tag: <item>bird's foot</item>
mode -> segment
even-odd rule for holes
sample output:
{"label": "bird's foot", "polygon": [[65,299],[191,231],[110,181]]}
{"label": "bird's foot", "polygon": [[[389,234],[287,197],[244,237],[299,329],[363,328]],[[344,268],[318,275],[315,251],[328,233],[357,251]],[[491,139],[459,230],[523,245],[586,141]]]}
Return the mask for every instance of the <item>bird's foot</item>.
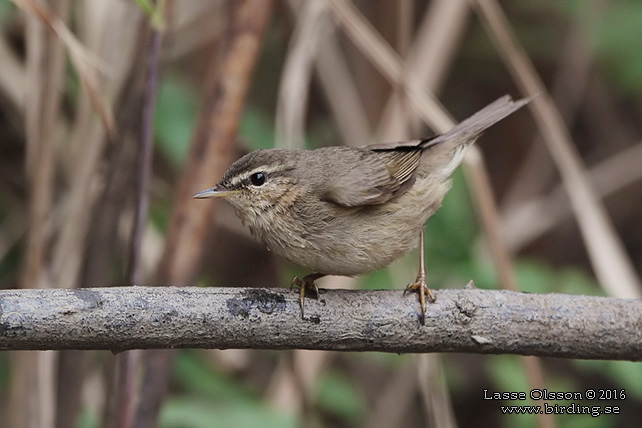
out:
{"label": "bird's foot", "polygon": [[418,292],[421,309],[420,323],[425,326],[426,304],[426,296],[431,303],[436,302],[436,298],[432,291],[428,288],[425,274],[419,274],[416,279],[414,283],[408,284],[404,291],[404,296],[409,291],[414,291]]}
{"label": "bird's foot", "polygon": [[300,280],[296,275],[293,279],[291,283],[290,288],[295,287],[293,286],[299,287],[299,303],[301,314],[302,320],[304,317],[304,301],[306,290],[314,291],[314,298],[318,299],[319,294],[319,290],[317,285],[316,285],[315,281],[325,275],[316,273],[307,275]]}

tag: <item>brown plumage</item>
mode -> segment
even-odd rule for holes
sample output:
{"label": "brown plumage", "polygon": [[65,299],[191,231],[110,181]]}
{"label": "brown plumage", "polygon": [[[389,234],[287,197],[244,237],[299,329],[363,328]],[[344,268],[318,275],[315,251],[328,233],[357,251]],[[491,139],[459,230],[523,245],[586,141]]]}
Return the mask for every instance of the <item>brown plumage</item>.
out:
{"label": "brown plumage", "polygon": [[[314,150],[287,150],[271,149],[254,151],[233,163],[215,188],[197,193],[195,197],[226,197],[253,235],[273,252],[318,274],[299,282],[302,286],[302,296],[306,288],[314,287],[313,280],[323,275],[357,275],[380,269],[418,245],[425,221],[436,211],[450,187],[450,175],[461,161],[466,150],[479,136],[481,132],[526,104],[529,100],[512,101],[508,95],[499,99],[445,133],[428,139],[361,147],[327,147]],[[423,295],[433,298],[425,283],[425,275],[421,271],[414,288],[419,289],[424,313]]]}

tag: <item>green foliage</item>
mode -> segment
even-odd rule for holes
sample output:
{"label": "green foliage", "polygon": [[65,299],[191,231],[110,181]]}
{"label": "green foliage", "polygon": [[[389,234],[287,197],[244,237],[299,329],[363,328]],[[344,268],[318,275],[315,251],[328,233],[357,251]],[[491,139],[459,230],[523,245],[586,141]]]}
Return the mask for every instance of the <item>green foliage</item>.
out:
{"label": "green foliage", "polygon": [[453,175],[453,186],[444,199],[443,204],[432,217],[428,220],[425,235],[426,241],[427,263],[437,270],[442,266],[454,263],[469,263],[471,259],[471,247],[474,241],[477,230],[477,223],[467,188],[464,182],[464,178],[460,168]]}
{"label": "green foliage", "polygon": [[164,9],[164,0],[159,0],[156,4],[150,0],[134,0],[139,7],[145,14],[149,20],[152,27],[156,30],[162,30],[164,27],[163,11]]}
{"label": "green foliage", "polygon": [[165,231],[168,222],[171,214],[171,206],[172,200],[161,200],[153,199],[150,204],[149,217],[151,223],[155,226],[157,230],[161,231]]}
{"label": "green foliage", "polygon": [[518,259],[515,265],[518,283],[521,291],[536,293],[559,293],[589,295],[597,295],[604,294],[594,281],[582,272],[576,269],[568,268],[556,270],[551,268],[540,262],[533,260]]}
{"label": "green foliage", "polygon": [[[507,355],[498,355],[487,358],[487,368],[494,385],[492,386],[496,391],[505,392],[513,391],[526,392],[530,390],[523,366],[520,362],[519,357]],[[536,428],[534,416],[521,414],[503,415],[499,417],[503,427],[528,428]],[[500,413],[499,405],[536,405],[538,404],[529,399],[525,401],[517,400],[494,402],[489,402],[497,408],[497,412]]]}
{"label": "green foliage", "polygon": [[163,156],[175,167],[182,165],[186,157],[188,148],[195,123],[198,106],[197,94],[190,84],[176,75],[169,74],[163,77],[159,85],[154,120],[155,135],[158,148]]}
{"label": "green foliage", "polygon": [[642,365],[640,362],[620,361],[604,361],[604,374],[608,376],[613,382],[614,384],[626,389],[629,399],[634,398],[642,401]]}
{"label": "green foliage", "polygon": [[101,425],[97,414],[93,414],[86,409],[85,409],[80,412],[77,418],[75,427],[80,428],[99,428]]}
{"label": "green foliage", "polygon": [[529,385],[525,375],[524,367],[520,362],[519,357],[510,355],[497,355],[487,358],[488,363],[487,368],[490,375],[494,382],[494,387],[501,391],[529,391]]}
{"label": "green foliage", "polygon": [[195,352],[183,351],[178,354],[174,367],[174,380],[182,390],[171,396],[162,408],[160,416],[160,426],[166,428],[208,428],[239,426],[283,427],[295,427],[295,422],[291,416],[279,413],[269,407],[264,403],[259,395],[252,392],[235,379],[215,371],[201,360]]}
{"label": "green foliage", "polygon": [[557,280],[554,292],[570,294],[593,295],[606,295],[605,291],[598,285],[596,281],[581,270],[568,267],[557,271]]}
{"label": "green foliage", "polygon": [[593,33],[596,51],[599,58],[606,67],[614,82],[623,92],[639,94],[642,89],[642,58],[641,51],[642,29],[642,3],[638,0],[624,0],[610,3],[600,18],[599,22]]}
{"label": "green foliage", "polygon": [[614,383],[612,384],[617,388],[625,388],[628,400],[635,399],[642,400],[642,364],[638,362],[617,361],[581,360],[577,360],[573,362],[585,375],[598,376],[605,376]]}
{"label": "green foliage", "polygon": [[356,390],[346,377],[334,372],[328,371],[318,380],[316,395],[316,402],[319,408],[347,422],[348,424],[356,426],[361,421],[366,409],[365,403],[362,396],[358,390]]}
{"label": "green foliage", "polygon": [[241,119],[238,133],[241,140],[252,150],[265,149],[274,147],[274,128],[273,121],[269,119],[263,111],[255,107],[247,106]]}
{"label": "green foliage", "polygon": [[14,8],[12,4],[9,0],[0,0],[0,24],[4,24],[8,22],[11,18],[12,13]]}
{"label": "green foliage", "polygon": [[[175,74],[169,74],[160,81],[154,123],[157,146],[160,152],[173,166],[178,167],[184,163],[197,119],[199,104],[198,95],[193,87],[185,80]],[[274,146],[274,129],[273,124],[263,111],[250,105],[246,107],[239,125],[238,136],[252,150],[270,148]]]}
{"label": "green foliage", "polygon": [[258,404],[252,404],[231,401],[224,404],[198,396],[173,396],[167,400],[160,413],[160,427],[165,428],[208,428],[249,427],[284,428],[296,426],[294,418],[276,412]]}
{"label": "green foliage", "polygon": [[[506,392],[511,391],[526,392],[527,400],[515,400],[496,402],[490,402],[498,407],[501,405],[511,405],[542,406],[546,403],[551,406],[556,405],[567,406],[576,401],[560,400],[534,400],[530,399],[531,388],[526,377],[526,371],[520,358],[516,356],[503,355],[499,356],[493,356],[487,359],[489,372],[494,382],[495,391]],[[558,426],[571,427],[607,427],[616,418],[610,418],[605,415],[597,418],[587,415],[563,415],[554,415]],[[550,392],[566,392],[579,391],[579,387],[572,381],[570,376],[557,375],[546,379],[544,388]],[[504,427],[534,428],[538,425],[535,415],[513,414],[500,416],[502,423]],[[582,405],[593,406],[597,403],[586,401],[580,401]]]}
{"label": "green foliage", "polygon": [[229,401],[252,402],[257,399],[256,395],[238,383],[233,379],[214,371],[199,358],[195,352],[187,351],[183,351],[179,353],[174,366],[174,371],[175,381],[187,392],[206,396],[218,400]]}
{"label": "green foliage", "polygon": [[391,278],[390,271],[389,269],[381,269],[383,270],[376,271],[361,277],[359,283],[361,288],[371,290],[389,289],[393,289],[397,288],[393,282]]}

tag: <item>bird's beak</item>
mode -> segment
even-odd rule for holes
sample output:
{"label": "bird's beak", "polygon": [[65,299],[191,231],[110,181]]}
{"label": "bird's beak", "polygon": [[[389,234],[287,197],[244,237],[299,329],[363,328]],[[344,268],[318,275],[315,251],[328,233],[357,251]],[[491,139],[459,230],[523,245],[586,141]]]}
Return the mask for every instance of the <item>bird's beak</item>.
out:
{"label": "bird's beak", "polygon": [[199,199],[210,198],[217,198],[226,197],[238,193],[238,190],[226,190],[216,186],[215,187],[201,191],[197,193],[191,197]]}

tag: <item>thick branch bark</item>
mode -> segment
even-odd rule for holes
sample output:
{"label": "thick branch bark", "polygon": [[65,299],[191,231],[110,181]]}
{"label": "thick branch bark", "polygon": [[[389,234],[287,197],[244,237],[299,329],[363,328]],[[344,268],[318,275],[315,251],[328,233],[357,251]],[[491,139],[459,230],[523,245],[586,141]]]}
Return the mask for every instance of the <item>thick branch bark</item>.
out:
{"label": "thick branch bark", "polygon": [[514,292],[471,289],[437,291],[437,302],[428,306],[425,326],[419,325],[417,295],[390,291],[320,290],[320,299],[305,298],[305,319],[301,320],[296,292],[285,289],[167,287],[116,287],[88,289],[16,290],[0,291],[0,349],[103,349],[120,350],[140,348],[243,348],[284,349],[297,348],[354,351],[504,353],[590,359],[642,360],[642,300],[633,300],[558,294],[543,295]]}

